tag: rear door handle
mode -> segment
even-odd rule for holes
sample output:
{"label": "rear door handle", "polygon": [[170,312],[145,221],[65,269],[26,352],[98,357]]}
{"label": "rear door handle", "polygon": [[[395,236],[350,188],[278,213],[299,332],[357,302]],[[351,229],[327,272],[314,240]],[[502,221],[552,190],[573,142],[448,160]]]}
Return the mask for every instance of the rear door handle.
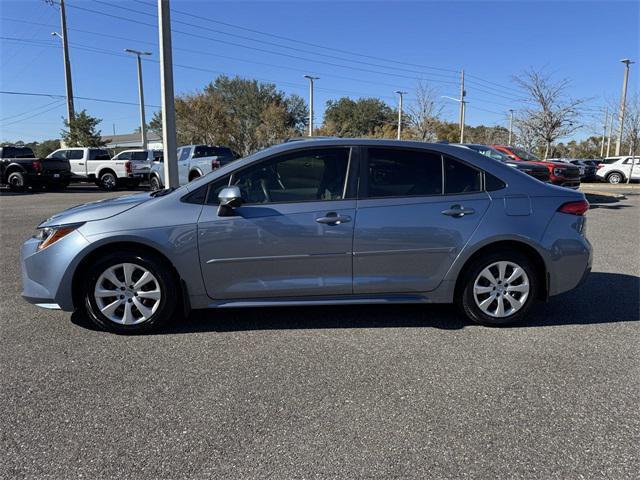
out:
{"label": "rear door handle", "polygon": [[339,215],[335,212],[329,212],[323,217],[316,218],[316,222],[318,223],[330,225],[339,225],[343,223],[351,222],[351,217],[346,215]]}
{"label": "rear door handle", "polygon": [[450,209],[443,210],[441,214],[453,217],[458,218],[475,213],[475,210],[471,208],[465,208],[461,205],[457,204],[451,206]]}
{"label": "rear door handle", "polygon": [[85,163],[82,162],[78,163],[78,165],[85,165],[83,164]]}

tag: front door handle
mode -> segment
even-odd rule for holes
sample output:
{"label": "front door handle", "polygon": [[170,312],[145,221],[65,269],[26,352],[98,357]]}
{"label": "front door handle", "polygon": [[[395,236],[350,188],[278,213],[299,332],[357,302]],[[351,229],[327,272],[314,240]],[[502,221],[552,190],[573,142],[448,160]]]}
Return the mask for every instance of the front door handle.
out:
{"label": "front door handle", "polygon": [[78,165],[84,165],[84,163],[83,162],[79,162]]}
{"label": "front door handle", "polygon": [[330,225],[339,225],[343,223],[351,222],[351,217],[344,215],[340,215],[335,212],[329,212],[323,217],[316,218],[316,222],[318,223]]}
{"label": "front door handle", "polygon": [[450,209],[443,210],[441,213],[444,215],[450,216],[458,218],[475,213],[475,210],[471,208],[464,208],[462,205],[457,204],[450,206]]}

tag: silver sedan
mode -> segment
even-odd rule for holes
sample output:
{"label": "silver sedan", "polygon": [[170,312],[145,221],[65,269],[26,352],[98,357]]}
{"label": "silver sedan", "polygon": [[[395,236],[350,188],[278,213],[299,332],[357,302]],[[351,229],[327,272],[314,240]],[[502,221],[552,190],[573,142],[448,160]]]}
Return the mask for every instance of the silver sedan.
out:
{"label": "silver sedan", "polygon": [[101,328],[120,333],[147,332],[191,309],[257,306],[322,305],[369,303],[456,303],[472,321],[494,326],[522,320],[536,301],[574,289],[591,269],[592,249],[584,233],[588,206],[583,194],[541,182],[510,167],[469,150],[438,144],[356,139],[327,139],[285,143],[232,163],[178,189],[139,194],[73,207],[40,223],[37,234],[22,246],[23,296],[37,306],[83,311]]}

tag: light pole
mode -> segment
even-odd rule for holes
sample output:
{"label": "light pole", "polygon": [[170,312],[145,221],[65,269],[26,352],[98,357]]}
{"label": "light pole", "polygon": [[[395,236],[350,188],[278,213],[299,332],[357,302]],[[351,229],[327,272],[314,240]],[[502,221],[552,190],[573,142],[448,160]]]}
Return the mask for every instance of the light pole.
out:
{"label": "light pole", "polygon": [[158,15],[159,37],[162,108],[163,146],[165,186],[170,188],[179,186],[177,155],[175,114],[172,61],[171,33],[170,10],[169,0],[158,0]]}
{"label": "light pole", "polygon": [[466,93],[465,89],[464,70],[461,70],[461,78],[460,97],[459,102],[460,100],[460,143],[464,143],[465,114],[465,106],[466,102],[465,101]]}
{"label": "light pole", "polygon": [[610,155],[611,139],[613,132],[614,113],[612,112],[611,116],[610,114],[609,127],[608,133],[607,144],[606,157],[609,157]]}
{"label": "light pole", "polygon": [[509,110],[510,115],[509,116],[509,124],[508,141],[508,145],[512,146],[512,138],[513,122],[513,118],[514,110],[512,109]]}
{"label": "light pole", "polygon": [[398,121],[397,134],[397,139],[401,141],[402,128],[402,124],[403,102],[403,96],[408,93],[406,92],[398,90],[394,92],[399,95]]}
{"label": "light pole", "polygon": [[141,132],[141,138],[142,148],[146,150],[147,148],[146,121],[145,118],[144,92],[143,91],[142,68],[141,63],[141,55],[149,56],[152,53],[148,52],[139,51],[128,48],[124,50],[125,52],[135,54],[137,61],[138,83],[139,96],[140,110]]}
{"label": "light pole", "polygon": [[314,81],[319,79],[319,77],[315,77],[308,75],[304,75],[304,79],[305,78],[309,80],[309,131],[308,136],[311,137],[313,136],[313,117],[314,89]]}
{"label": "light pole", "polygon": [[601,146],[600,157],[603,157],[604,155],[605,142],[607,130],[608,118],[608,106],[605,110],[605,117],[603,127],[603,133],[602,137]]}
{"label": "light pole", "polygon": [[625,68],[622,91],[621,97],[620,108],[618,118],[618,134],[616,144],[615,155],[618,156],[620,155],[622,140],[624,129],[624,120],[626,101],[626,97],[630,65],[635,62],[628,59],[622,59],[621,62],[625,64]]}

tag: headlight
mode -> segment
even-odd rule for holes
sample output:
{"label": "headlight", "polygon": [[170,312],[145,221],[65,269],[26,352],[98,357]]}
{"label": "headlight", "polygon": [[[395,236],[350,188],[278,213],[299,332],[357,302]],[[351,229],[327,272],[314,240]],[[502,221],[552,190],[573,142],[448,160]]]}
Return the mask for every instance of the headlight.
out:
{"label": "headlight", "polygon": [[82,223],[79,224],[67,225],[55,227],[47,227],[39,229],[34,237],[40,241],[37,248],[38,251],[48,247],[80,227]]}
{"label": "headlight", "polygon": [[553,170],[554,177],[555,176],[564,176],[564,169],[555,167]]}

